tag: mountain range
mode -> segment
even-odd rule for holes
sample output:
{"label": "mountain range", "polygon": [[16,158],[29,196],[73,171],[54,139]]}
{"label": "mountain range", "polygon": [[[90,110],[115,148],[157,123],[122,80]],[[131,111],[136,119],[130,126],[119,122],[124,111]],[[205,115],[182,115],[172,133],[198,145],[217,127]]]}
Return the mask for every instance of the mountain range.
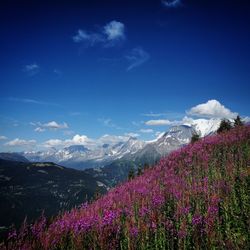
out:
{"label": "mountain range", "polygon": [[32,162],[54,162],[63,166],[82,170],[88,168],[99,167],[103,167],[119,160],[134,161],[139,162],[148,157],[148,162],[153,162],[161,157],[178,148],[190,142],[193,133],[198,133],[202,138],[213,133],[218,129],[220,123],[220,119],[198,119],[196,120],[188,120],[178,125],[172,126],[167,132],[160,135],[156,140],[150,141],[142,141],[134,137],[130,137],[127,141],[121,141],[114,143],[100,145],[93,149],[88,148],[83,145],[72,145],[58,150],[54,148],[50,148],[49,150],[41,151],[30,151],[22,152],[21,155]]}

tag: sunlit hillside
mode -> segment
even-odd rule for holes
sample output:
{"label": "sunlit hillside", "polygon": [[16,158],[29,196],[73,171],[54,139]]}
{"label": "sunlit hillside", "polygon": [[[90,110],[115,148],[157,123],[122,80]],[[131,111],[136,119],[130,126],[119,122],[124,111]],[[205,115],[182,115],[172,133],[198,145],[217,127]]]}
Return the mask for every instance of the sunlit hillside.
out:
{"label": "sunlit hillside", "polygon": [[43,217],[33,225],[24,225],[20,232],[13,231],[10,235],[5,249],[203,249],[248,249],[250,242],[250,178],[249,174],[250,164],[250,127],[246,126],[233,129],[228,132],[205,138],[172,153],[152,168],[145,170],[143,174],[122,184],[91,204],[83,204],[80,209],[74,209],[57,217],[52,221],[47,221]]}

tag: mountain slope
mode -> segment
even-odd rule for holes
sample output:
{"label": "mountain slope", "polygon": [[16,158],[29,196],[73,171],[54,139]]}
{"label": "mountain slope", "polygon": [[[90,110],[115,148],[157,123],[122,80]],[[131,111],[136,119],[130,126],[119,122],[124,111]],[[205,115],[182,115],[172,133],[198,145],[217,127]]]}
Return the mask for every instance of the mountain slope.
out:
{"label": "mountain slope", "polygon": [[22,230],[17,239],[14,235],[9,242],[9,249],[13,249],[17,246],[25,246],[29,249],[87,249],[91,248],[98,249],[193,249],[201,248],[208,249],[248,249],[250,242],[250,173],[249,169],[250,157],[250,127],[241,127],[219,135],[205,138],[196,143],[191,144],[172,153],[168,157],[164,158],[154,167],[145,171],[144,174],[113,189],[107,194],[91,204],[80,209],[75,209],[56,218],[53,222],[46,224],[38,221],[36,226],[39,230],[30,230],[28,225],[25,229],[29,237],[22,237]]}
{"label": "mountain slope", "polygon": [[97,190],[102,193],[107,191],[106,185],[99,179],[93,177],[87,173],[67,168],[51,163],[31,163],[12,161],[0,160],[0,212],[0,227],[4,227],[8,228],[13,222],[17,227],[24,219],[27,215],[28,222],[39,217],[43,210],[46,216],[56,215],[60,210],[68,210],[73,207],[78,205],[85,201],[94,197],[94,194]]}
{"label": "mountain slope", "polygon": [[0,153],[0,159],[5,160],[12,161],[25,162],[29,162],[29,160],[20,154],[16,153]]}

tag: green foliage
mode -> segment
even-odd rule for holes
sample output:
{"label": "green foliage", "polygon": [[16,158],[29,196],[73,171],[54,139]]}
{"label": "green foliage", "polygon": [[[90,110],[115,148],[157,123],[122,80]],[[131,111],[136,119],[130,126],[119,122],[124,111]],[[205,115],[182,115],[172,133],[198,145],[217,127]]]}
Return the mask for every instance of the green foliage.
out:
{"label": "green foliage", "polygon": [[217,133],[226,132],[224,131],[229,131],[232,127],[232,126],[231,122],[227,119],[223,119],[220,124],[219,129],[218,127]]}
{"label": "green foliage", "polygon": [[137,176],[139,176],[143,174],[143,171],[141,166],[140,164],[137,170]]}
{"label": "green foliage", "polygon": [[245,125],[244,124],[239,115],[234,119],[234,127],[241,126]]}
{"label": "green foliage", "polygon": [[135,172],[134,167],[131,167],[129,171],[128,178],[130,180],[134,178],[135,176]]}

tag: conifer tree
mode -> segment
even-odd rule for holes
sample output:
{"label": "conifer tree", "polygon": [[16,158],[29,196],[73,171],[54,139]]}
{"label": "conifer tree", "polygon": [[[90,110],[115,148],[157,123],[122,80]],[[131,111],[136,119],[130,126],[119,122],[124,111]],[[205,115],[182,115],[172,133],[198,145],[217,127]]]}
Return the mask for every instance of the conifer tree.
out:
{"label": "conifer tree", "polygon": [[239,115],[234,119],[234,127],[241,126],[243,126],[244,125]]}
{"label": "conifer tree", "polygon": [[141,165],[139,165],[137,172],[137,176],[139,176],[143,173]]}
{"label": "conifer tree", "polygon": [[217,133],[219,133],[230,130],[232,127],[231,122],[227,119],[223,119],[220,124],[219,129],[218,127]]}
{"label": "conifer tree", "polygon": [[134,178],[135,176],[135,172],[133,167],[131,167],[129,171],[128,178],[130,180]]}

